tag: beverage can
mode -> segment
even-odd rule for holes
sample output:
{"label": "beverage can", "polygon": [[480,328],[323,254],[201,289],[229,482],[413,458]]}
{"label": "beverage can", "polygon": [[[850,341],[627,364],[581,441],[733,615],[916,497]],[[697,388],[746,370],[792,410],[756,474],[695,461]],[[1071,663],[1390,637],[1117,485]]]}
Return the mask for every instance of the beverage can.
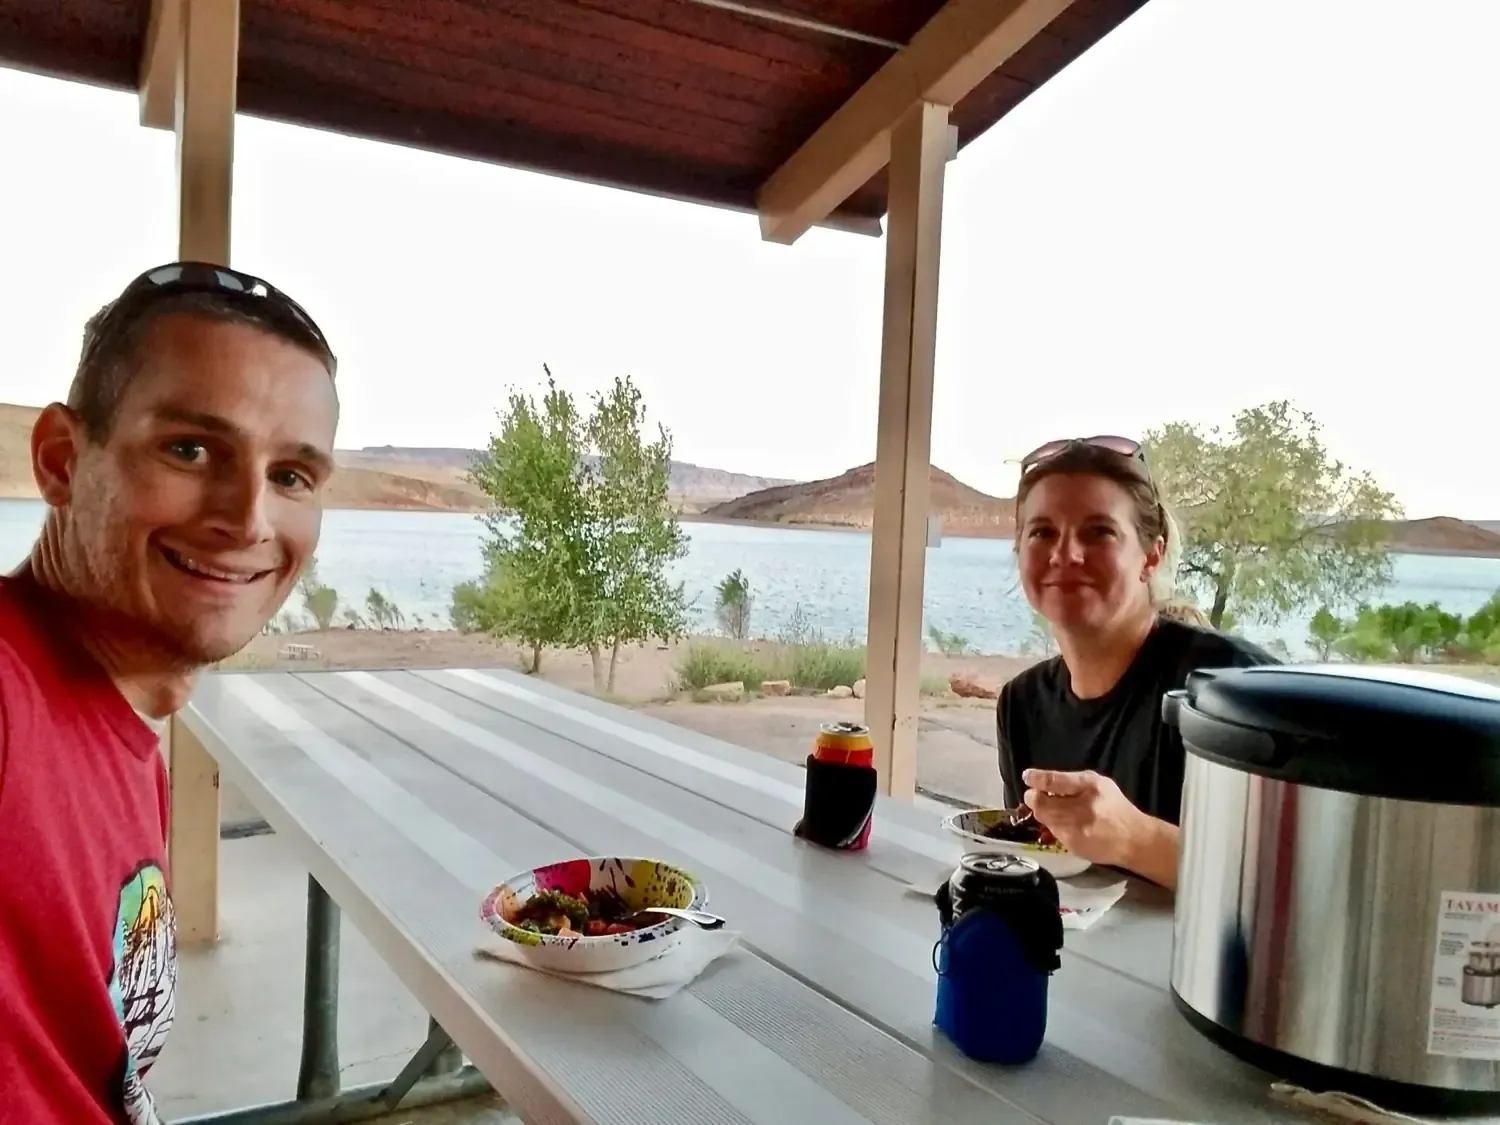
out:
{"label": "beverage can", "polygon": [[873,744],[868,727],[861,724],[849,722],[836,722],[822,725],[815,740],[814,757],[820,761],[846,765],[869,766],[873,765]]}

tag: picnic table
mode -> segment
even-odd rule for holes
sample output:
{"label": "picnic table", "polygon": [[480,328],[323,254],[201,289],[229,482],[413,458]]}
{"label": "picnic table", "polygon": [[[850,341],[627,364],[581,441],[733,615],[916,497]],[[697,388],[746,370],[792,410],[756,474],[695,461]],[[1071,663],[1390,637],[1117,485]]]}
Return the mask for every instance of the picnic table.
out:
{"label": "picnic table", "polygon": [[[1269,1078],[1204,1040],[1174,1009],[1167,988],[1171,940],[1170,898],[1141,883],[1089,930],[1068,933],[1062,967],[1052,980],[1047,1043],[1034,1063],[1012,1069],[967,1061],[932,1026],[937,910],[908,888],[938,886],[962,850],[938,828],[945,805],[881,799],[868,851],[835,854],[796,839],[790,831],[801,812],[801,768],[503,670],[442,670],[223,673],[206,678],[180,723],[295,850],[310,872],[309,1035],[327,1034],[327,930],[347,915],[433,1018],[433,1035],[393,1091],[462,1080],[453,1043],[529,1125],[576,1123],[903,1125],[1103,1125],[1113,1114],[1242,1125],[1287,1119],[1268,1095]],[[742,934],[742,946],[668,1000],[648,1001],[474,956],[487,931],[477,916],[481,897],[506,876],[564,857],[605,854],[653,856],[683,865],[706,882],[710,906]],[[337,1055],[317,1041],[304,1046],[304,1095],[336,1094]]]}

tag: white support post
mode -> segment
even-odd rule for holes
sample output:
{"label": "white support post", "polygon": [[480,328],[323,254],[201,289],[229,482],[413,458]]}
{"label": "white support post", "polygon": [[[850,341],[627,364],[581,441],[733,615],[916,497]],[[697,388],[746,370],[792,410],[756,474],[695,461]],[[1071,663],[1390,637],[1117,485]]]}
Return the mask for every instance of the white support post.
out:
{"label": "white support post", "polygon": [[[170,44],[148,43],[148,49],[157,59],[172,59],[179,198],[178,258],[228,265],[230,261],[234,121],[236,106],[239,0],[175,0],[179,40],[175,56]],[[220,798],[218,765],[180,719],[172,720],[169,730],[169,780],[171,812],[168,848],[179,942],[184,948],[215,943],[219,933],[219,866]]]}
{"label": "white support post", "polygon": [[230,265],[234,122],[236,107],[239,18],[239,0],[181,0],[182,48],[177,69],[175,115],[179,196],[179,258]]}
{"label": "white support post", "polygon": [[928,534],[930,445],[944,176],[952,145],[947,106],[919,102],[898,122],[891,135],[885,286],[870,585],[866,722],[871,730],[881,788],[886,793],[910,798],[915,792],[925,557]]}
{"label": "white support post", "polygon": [[219,875],[220,813],[219,774],[217,763],[179,717],[171,719],[164,740],[169,772],[170,818],[168,841],[168,862],[178,941],[184,949],[216,942],[219,931]]}

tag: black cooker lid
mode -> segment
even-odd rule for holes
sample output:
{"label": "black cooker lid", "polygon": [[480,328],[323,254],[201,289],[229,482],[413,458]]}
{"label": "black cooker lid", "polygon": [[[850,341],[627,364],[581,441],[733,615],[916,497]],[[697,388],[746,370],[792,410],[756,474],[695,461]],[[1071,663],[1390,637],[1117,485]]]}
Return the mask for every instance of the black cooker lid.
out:
{"label": "black cooker lid", "polygon": [[1346,665],[1310,665],[1201,670],[1190,673],[1184,688],[1167,694],[1163,702],[1163,719],[1179,728],[1189,753],[1249,772],[1293,782],[1366,795],[1438,803],[1500,806],[1500,687],[1474,680],[1416,669]]}

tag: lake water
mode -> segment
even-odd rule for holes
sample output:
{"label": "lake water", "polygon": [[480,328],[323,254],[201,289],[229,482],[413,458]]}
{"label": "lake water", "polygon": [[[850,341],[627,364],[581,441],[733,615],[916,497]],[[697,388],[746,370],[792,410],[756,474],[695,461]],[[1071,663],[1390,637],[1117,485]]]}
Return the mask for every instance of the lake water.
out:
{"label": "lake water", "polygon": [[[797,611],[832,637],[863,637],[866,626],[870,540],[865,533],[685,523],[690,552],[673,567],[691,599],[697,628],[712,630],[713,586],[735,567],[746,573],[755,596],[751,627],[758,634],[772,635]],[[321,579],[362,608],[367,590],[377,588],[399,605],[410,623],[446,628],[452,586],[480,575],[483,527],[467,514],[378,511],[331,511],[325,514],[318,564]],[[1019,592],[1009,540],[945,539],[927,554],[925,610],[927,624],[962,636],[981,651],[1017,653],[1036,643],[1031,616]],[[1398,554],[1393,584],[1373,600],[1437,602],[1454,613],[1470,614],[1500,587],[1500,559]],[[26,556],[45,511],[40,501],[0,500],[0,573],[6,573]],[[1294,652],[1304,652],[1305,617],[1270,627],[1247,627],[1246,634],[1263,642],[1278,638]]]}

